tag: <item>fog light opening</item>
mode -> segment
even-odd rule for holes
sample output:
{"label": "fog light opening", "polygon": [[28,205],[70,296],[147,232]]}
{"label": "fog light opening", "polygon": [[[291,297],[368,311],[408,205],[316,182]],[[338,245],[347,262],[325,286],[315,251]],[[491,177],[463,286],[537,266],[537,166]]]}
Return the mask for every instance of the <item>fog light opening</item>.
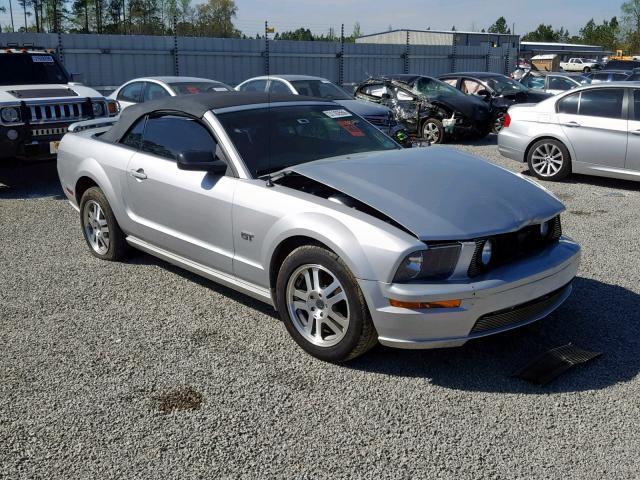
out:
{"label": "fog light opening", "polygon": [[13,129],[9,129],[6,133],[7,138],[12,141],[16,140],[18,137],[18,133],[17,131]]}

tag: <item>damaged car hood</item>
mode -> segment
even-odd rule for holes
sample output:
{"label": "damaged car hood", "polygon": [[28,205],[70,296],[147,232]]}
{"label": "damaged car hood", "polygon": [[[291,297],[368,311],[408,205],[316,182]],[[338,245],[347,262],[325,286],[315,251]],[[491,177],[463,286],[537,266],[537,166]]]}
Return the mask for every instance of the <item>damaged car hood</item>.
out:
{"label": "damaged car hood", "polygon": [[427,148],[373,152],[319,160],[286,169],[325,184],[377,210],[404,227],[422,240],[468,240],[517,230],[529,224],[539,223],[553,217],[565,209],[562,203],[538,185],[491,163],[449,148],[432,146]]}

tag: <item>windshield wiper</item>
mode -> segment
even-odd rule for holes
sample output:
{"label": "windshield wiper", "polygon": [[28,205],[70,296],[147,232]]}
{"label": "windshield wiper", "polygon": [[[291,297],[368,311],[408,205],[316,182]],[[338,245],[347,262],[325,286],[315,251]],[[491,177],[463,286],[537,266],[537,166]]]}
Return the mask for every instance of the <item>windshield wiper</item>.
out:
{"label": "windshield wiper", "polygon": [[267,187],[274,187],[274,181],[279,180],[293,173],[291,170],[280,170],[273,173],[269,173],[261,175],[256,178],[260,179],[265,180]]}

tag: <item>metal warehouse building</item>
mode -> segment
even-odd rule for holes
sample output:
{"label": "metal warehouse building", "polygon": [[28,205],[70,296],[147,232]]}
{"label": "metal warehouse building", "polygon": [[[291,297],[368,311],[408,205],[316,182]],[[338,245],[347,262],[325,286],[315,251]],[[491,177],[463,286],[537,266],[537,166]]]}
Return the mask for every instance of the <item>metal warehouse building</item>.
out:
{"label": "metal warehouse building", "polygon": [[499,47],[508,46],[512,48],[517,49],[519,41],[519,35],[474,32],[452,31],[422,30],[408,30],[396,30],[368,35],[362,36],[356,39],[356,43],[393,44],[401,44],[439,46],[484,46]]}
{"label": "metal warehouse building", "polygon": [[610,54],[601,46],[559,43],[534,42],[520,42],[520,53],[523,58],[530,58],[536,55],[554,54],[559,56],[562,60],[566,61],[571,57],[584,57],[600,59]]}

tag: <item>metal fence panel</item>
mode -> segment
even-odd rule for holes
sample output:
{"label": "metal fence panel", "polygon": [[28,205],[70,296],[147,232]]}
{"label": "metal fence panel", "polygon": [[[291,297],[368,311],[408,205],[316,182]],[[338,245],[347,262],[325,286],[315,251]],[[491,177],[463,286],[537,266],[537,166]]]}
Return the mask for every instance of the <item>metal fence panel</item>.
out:
{"label": "metal fence panel", "polygon": [[84,74],[85,83],[94,86],[116,86],[132,78],[143,76],[180,74],[215,79],[233,85],[253,76],[284,73],[315,75],[339,82],[341,65],[343,83],[357,83],[371,76],[405,72],[429,75],[437,75],[453,71],[491,71],[504,73],[516,59],[517,51],[511,43],[492,48],[487,44],[477,46],[356,43],[269,40],[268,53],[264,39],[232,39],[134,35],[38,34],[0,33],[0,45],[10,43],[29,44],[58,50],[69,72]]}

